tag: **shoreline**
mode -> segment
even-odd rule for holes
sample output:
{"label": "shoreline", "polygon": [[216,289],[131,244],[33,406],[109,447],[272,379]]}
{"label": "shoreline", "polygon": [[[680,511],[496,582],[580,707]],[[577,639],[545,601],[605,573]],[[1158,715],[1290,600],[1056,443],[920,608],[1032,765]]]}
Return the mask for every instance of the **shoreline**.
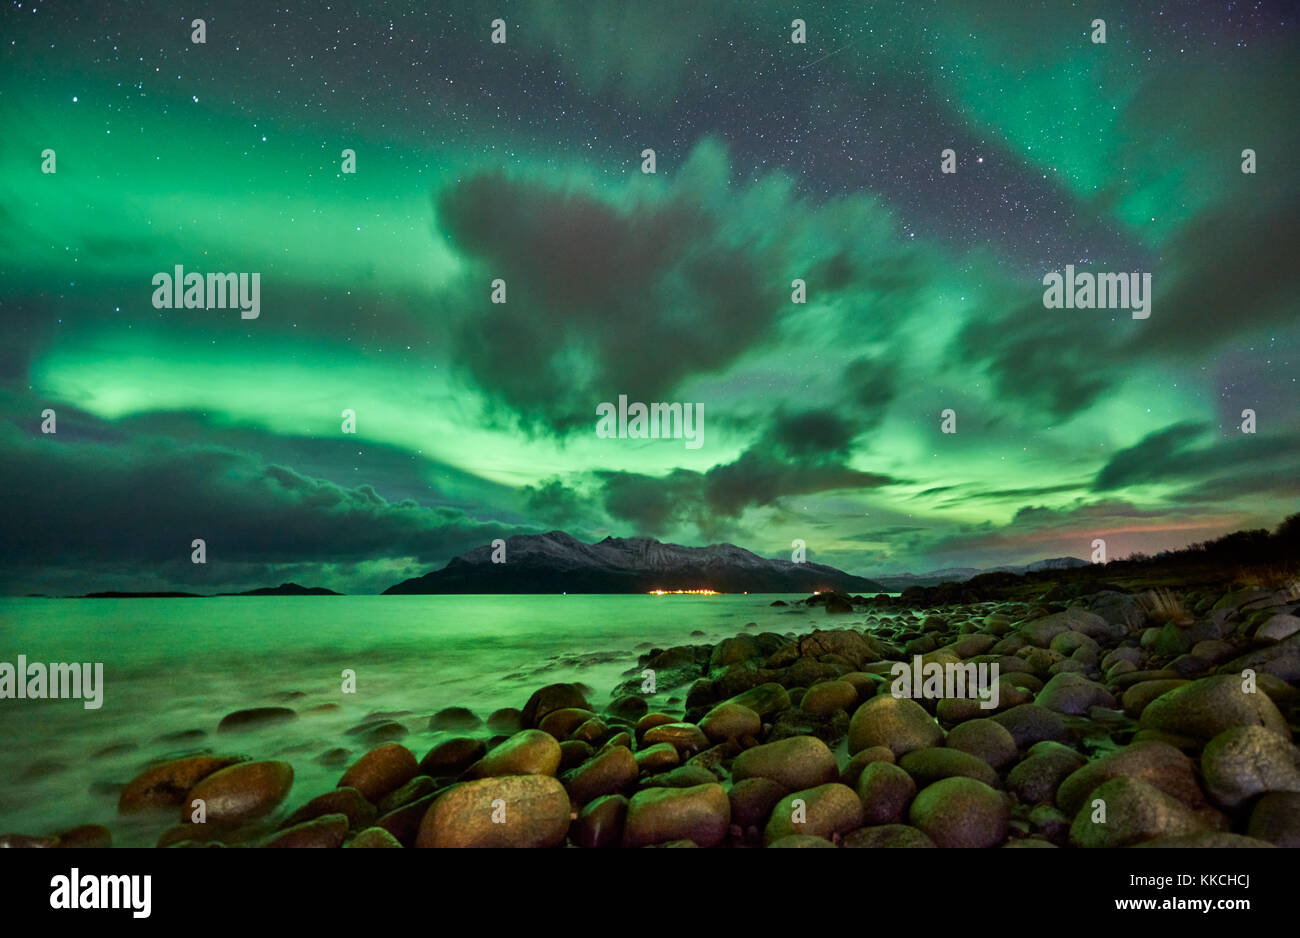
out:
{"label": "shoreline", "polygon": [[[345,764],[338,745],[295,761],[339,760],[334,790],[298,791],[290,762],[257,759],[257,733],[297,714],[289,707],[261,707],[227,714],[214,741],[224,748],[154,764],[121,787],[119,827],[155,830],[159,846],[871,846],[1094,847],[1162,844],[1261,846],[1300,844],[1300,752],[1292,743],[1300,693],[1300,598],[1287,590],[1159,590],[1132,593],[1102,590],[1061,601],[980,601],[902,612],[900,599],[838,605],[835,594],[816,594],[795,638],[773,632],[741,632],[719,641],[646,650],[600,707],[598,689],[563,683],[540,686],[522,706],[481,714],[450,706],[432,715],[429,728],[448,734],[425,754],[402,745],[405,712],[378,713],[347,731],[367,745],[366,754]],[[890,669],[918,658],[925,664],[997,665],[998,707],[966,697],[899,697],[890,692]],[[8,833],[0,845],[107,846],[115,839],[107,825],[70,826],[57,833]],[[180,817],[194,800],[204,802],[204,823]]]}

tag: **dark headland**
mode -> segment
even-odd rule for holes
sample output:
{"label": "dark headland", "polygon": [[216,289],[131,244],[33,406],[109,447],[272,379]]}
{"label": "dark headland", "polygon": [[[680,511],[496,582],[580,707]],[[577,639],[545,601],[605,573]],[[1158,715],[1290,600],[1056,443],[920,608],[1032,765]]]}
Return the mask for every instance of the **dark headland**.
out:
{"label": "dark headland", "polygon": [[211,594],[202,594],[183,592],[95,592],[72,598],[205,598],[213,596],[335,596],[344,595],[322,587],[304,587],[295,583],[285,583],[275,587],[263,587],[241,592],[235,592]]}

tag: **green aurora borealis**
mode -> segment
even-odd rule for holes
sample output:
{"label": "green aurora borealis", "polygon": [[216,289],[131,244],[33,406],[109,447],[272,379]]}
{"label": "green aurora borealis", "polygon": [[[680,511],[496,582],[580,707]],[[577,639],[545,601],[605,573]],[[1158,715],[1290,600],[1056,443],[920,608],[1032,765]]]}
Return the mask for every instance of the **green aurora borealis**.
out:
{"label": "green aurora borealis", "polygon": [[[0,191],[0,481],[11,502],[0,525],[0,588],[11,593],[244,588],[288,581],[374,592],[497,537],[561,528],[580,538],[647,535],[690,545],[724,541],[783,558],[798,537],[812,559],[865,575],[1081,556],[1102,536],[1112,556],[1174,548],[1242,527],[1274,527],[1300,496],[1296,15],[1290,4],[971,3],[817,4],[556,3],[540,1],[279,11],[238,3],[180,12],[163,3],[125,4],[112,20],[62,5],[8,4],[2,16]],[[1153,273],[1152,318],[1138,322],[1124,310],[1044,310],[1042,276],[1065,267]],[[150,277],[180,263],[188,270],[261,272],[261,317],[244,322],[236,309],[154,310]],[[596,438],[595,406],[619,398],[704,403],[705,445]],[[190,43],[191,17],[207,16],[207,44]],[[209,564],[188,562],[193,537],[207,539]],[[808,45],[789,43],[794,16],[808,21]],[[1107,44],[1088,41],[1092,18],[1107,19]],[[956,149],[958,173],[940,174],[940,150]],[[493,278],[508,281],[508,303],[488,302]],[[807,280],[808,304],[790,302],[791,279]],[[497,15],[509,24],[505,46],[488,41]],[[656,149],[658,173],[641,174],[643,148]],[[958,433],[939,432],[943,409],[957,411]],[[39,432],[44,408],[57,411],[58,433]],[[1258,173],[1241,173],[1242,149],[1257,151]],[[343,409],[356,411],[356,436],[339,432]],[[357,174],[340,172],[342,149],[356,150]],[[1244,408],[1257,412],[1257,434],[1239,431]],[[40,172],[45,149],[57,151],[57,173]]]}

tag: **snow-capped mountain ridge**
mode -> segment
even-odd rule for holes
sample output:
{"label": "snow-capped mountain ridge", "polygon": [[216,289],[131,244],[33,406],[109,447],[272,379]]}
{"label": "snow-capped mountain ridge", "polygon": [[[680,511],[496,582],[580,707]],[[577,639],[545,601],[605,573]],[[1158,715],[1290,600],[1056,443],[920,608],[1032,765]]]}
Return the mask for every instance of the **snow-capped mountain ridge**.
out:
{"label": "snow-capped mountain ridge", "polygon": [[664,543],[650,537],[608,538],[589,545],[560,530],[536,535],[516,535],[505,539],[505,561],[493,564],[491,545],[479,546],[453,559],[441,570],[391,586],[385,593],[464,593],[643,592],[656,589],[712,589],[721,592],[810,592],[820,589],[837,589],[857,593],[882,591],[879,583],[825,565],[768,559],[729,543],[695,547]]}

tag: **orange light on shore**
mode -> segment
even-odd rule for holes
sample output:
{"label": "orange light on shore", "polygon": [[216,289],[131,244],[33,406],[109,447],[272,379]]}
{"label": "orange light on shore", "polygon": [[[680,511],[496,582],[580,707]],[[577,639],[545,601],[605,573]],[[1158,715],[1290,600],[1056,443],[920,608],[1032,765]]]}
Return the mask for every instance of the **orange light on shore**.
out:
{"label": "orange light on shore", "polygon": [[687,594],[694,595],[721,595],[718,591],[707,589],[685,589],[667,590],[658,589],[648,591],[648,595],[683,595]]}

